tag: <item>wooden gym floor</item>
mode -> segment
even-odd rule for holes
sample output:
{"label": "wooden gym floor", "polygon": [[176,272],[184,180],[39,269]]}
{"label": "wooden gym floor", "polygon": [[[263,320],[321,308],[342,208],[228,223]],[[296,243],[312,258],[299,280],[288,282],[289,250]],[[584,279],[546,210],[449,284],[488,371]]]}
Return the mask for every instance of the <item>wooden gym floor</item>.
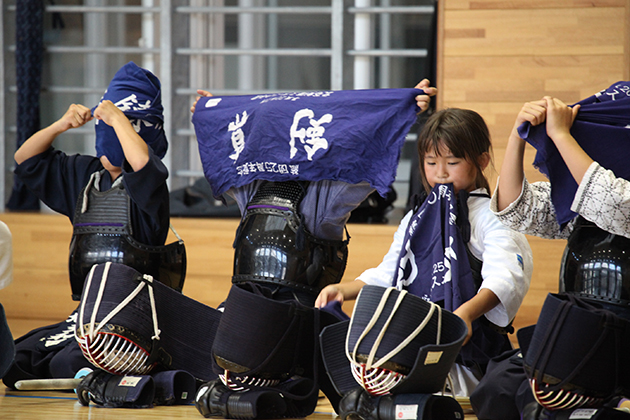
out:
{"label": "wooden gym floor", "polygon": [[[0,219],[8,225],[13,237],[14,280],[12,284],[0,291],[0,302],[4,307],[13,336],[18,337],[35,328],[64,320],[78,304],[70,299],[67,269],[68,248],[72,232],[68,219],[61,215],[34,213],[0,213]],[[188,263],[184,294],[209,306],[215,307],[225,299],[229,290],[233,256],[232,244],[238,221],[234,219],[215,219],[175,218],[170,221],[186,244]],[[30,391],[9,391],[0,384],[0,419],[68,419],[113,420],[121,416],[128,420],[167,418],[203,418],[194,406],[156,407],[149,409],[107,409],[95,406],[85,407],[80,405],[72,392]],[[535,323],[546,293],[557,291],[557,275],[564,242],[529,238],[534,254],[535,268],[530,290],[514,322],[515,329]],[[347,229],[351,237],[348,263],[343,281],[351,281],[364,270],[379,263],[389,248],[396,227],[396,223],[388,225],[349,224]],[[315,413],[308,419],[323,420],[335,416],[332,408],[326,399],[322,397]],[[343,305],[346,312],[351,313],[353,305],[349,302]],[[468,413],[465,419],[475,419],[475,415]],[[176,240],[172,233],[168,242]]]}

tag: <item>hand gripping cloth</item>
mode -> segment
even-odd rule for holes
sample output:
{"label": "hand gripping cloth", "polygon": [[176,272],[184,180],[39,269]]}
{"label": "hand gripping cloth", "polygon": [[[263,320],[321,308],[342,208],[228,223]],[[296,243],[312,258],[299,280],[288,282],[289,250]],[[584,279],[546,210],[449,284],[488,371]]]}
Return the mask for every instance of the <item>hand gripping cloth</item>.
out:
{"label": "hand gripping cloth", "polygon": [[359,384],[374,396],[390,394],[417,393],[434,393],[443,389],[448,374],[460,350],[467,333],[467,328],[463,320],[452,313],[409,293],[391,288],[367,285],[360,292],[350,321],[340,322],[325,328],[320,335],[320,343],[326,370],[338,393],[343,395]]}
{"label": "hand gripping cloth", "polygon": [[[630,138],[630,81],[620,81],[594,95],[575,103],[581,105],[571,130],[573,136],[586,153],[603,167],[613,171],[617,177],[630,180],[630,167],[627,163],[630,158],[630,148],[628,144]],[[577,215],[570,208],[578,186],[552,140],[546,135],[546,123],[533,126],[529,123],[523,123],[518,130],[520,136],[534,147],[537,151],[533,165],[549,178],[552,187],[551,196],[553,204],[556,210],[558,223],[563,226]]]}
{"label": "hand gripping cloth", "polygon": [[338,180],[353,184],[366,181],[383,196],[387,194],[389,187],[394,180],[402,146],[419,109],[414,98],[423,91],[416,89],[379,89],[375,90],[300,92],[271,94],[263,95],[201,98],[197,103],[192,120],[198,141],[204,172],[217,199],[230,188],[245,186],[256,180],[279,181],[305,181]]}
{"label": "hand gripping cloth", "polygon": [[86,358],[94,365],[110,373],[121,375],[145,375],[158,365],[162,369],[187,371],[196,378],[206,380],[216,378],[212,371],[210,360],[212,343],[220,317],[220,312],[189,298],[146,275],[141,274],[131,267],[114,263],[95,264],[86,281],[81,299],[75,336]]}
{"label": "hand gripping cloth", "polygon": [[600,407],[605,400],[617,394],[626,395],[629,390],[630,364],[627,359],[630,352],[630,321],[619,317],[613,313],[571,294],[549,294],[544,303],[524,358],[524,368],[537,402],[548,410],[563,410],[582,407]]}
{"label": "hand gripping cloth", "polygon": [[[164,158],[168,147],[168,143],[163,127],[164,120],[161,99],[161,84],[158,78],[151,72],[138,66],[133,62],[129,62],[119,69],[114,76],[101,100],[109,100],[121,110],[130,121],[134,129],[151,148],[157,157]],[[124,153],[114,129],[102,121],[96,121],[95,129],[96,133],[96,146],[97,158],[105,155],[112,164],[121,168],[124,160]]]}

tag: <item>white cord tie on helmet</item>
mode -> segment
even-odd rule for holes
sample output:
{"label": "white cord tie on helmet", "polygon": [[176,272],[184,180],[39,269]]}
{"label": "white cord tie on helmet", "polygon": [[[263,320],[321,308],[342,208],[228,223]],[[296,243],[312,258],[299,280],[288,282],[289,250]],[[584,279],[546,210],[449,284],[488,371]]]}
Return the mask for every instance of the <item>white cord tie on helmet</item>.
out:
{"label": "white cord tie on helmet", "polygon": [[[402,290],[399,294],[388,318],[383,326],[371,348],[366,362],[362,363],[357,360],[357,352],[361,342],[375,325],[383,311],[389,296],[393,290],[397,290],[394,286],[385,290],[373,315],[358,339],[350,355],[349,348],[349,334],[346,335],[345,351],[352,368],[352,373],[355,379],[373,395],[382,395],[388,392],[406,376],[400,373],[381,368],[382,365],[401,351],[414,339],[421,333],[428,324],[436,310],[438,314],[436,344],[439,345],[441,340],[442,316],[441,306],[431,302],[429,311],[423,320],[410,335],[387,354],[375,361],[377,350],[396,312],[408,291]],[[350,320],[349,331],[355,318],[354,313]],[[357,310],[356,304],[353,312]]]}
{"label": "white cord tie on helmet", "polygon": [[[149,362],[149,353],[137,344],[125,337],[105,331],[101,331],[109,321],[137,296],[147,284],[151,309],[154,334],[151,340],[159,340],[161,332],[158,327],[157,312],[155,304],[152,276],[144,275],[136,288],[102,320],[96,326],[96,318],[103,296],[111,264],[109,261],[104,268],[90,321],[89,327],[83,324],[86,303],[86,299],[82,298],[75,335],[77,341],[85,357],[94,365],[111,373],[122,375],[143,375],[148,373],[153,367],[155,363]],[[87,277],[85,287],[86,294],[90,289],[96,267],[96,263],[91,269]]]}
{"label": "white cord tie on helmet", "polygon": [[[106,324],[138,295],[147,284],[143,281],[139,282],[138,286],[104,318],[103,318],[95,329],[96,318],[107,281],[109,269],[112,263],[107,261],[103,273],[103,279],[100,284],[89,326],[88,336],[93,340],[95,336]],[[161,332],[158,327],[157,313],[156,309],[153,288],[151,284],[148,288],[149,297],[151,306],[154,334],[151,338],[155,340],[159,340],[159,336]],[[79,315],[79,330],[84,334],[83,318],[85,303],[85,298],[82,303]],[[89,290],[92,280],[94,270],[96,266],[95,264],[91,269],[86,282],[86,290]],[[142,278],[149,283],[153,283],[153,277],[146,274]]]}

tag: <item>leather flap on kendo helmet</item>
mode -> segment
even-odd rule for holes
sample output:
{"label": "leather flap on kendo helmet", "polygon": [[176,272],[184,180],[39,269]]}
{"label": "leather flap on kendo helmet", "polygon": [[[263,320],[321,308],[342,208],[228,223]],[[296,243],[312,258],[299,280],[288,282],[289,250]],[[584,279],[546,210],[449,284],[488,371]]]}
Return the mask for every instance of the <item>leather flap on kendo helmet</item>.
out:
{"label": "leather flap on kendo helmet", "polygon": [[629,390],[629,382],[630,364],[626,360],[630,350],[630,321],[620,317],[595,303],[572,294],[548,294],[538,318],[528,349],[524,356],[524,367],[530,381],[535,380],[547,391],[565,390],[589,397],[605,399],[621,389]]}
{"label": "leather flap on kendo helmet", "polygon": [[295,300],[279,301],[272,298],[268,289],[252,282],[233,284],[224,305],[224,312],[218,327],[212,350],[216,373],[221,374],[224,370],[241,377],[246,376],[274,380],[284,380],[295,374],[303,375],[305,371],[313,371],[313,348],[316,335],[314,329],[315,309],[304,305]]}

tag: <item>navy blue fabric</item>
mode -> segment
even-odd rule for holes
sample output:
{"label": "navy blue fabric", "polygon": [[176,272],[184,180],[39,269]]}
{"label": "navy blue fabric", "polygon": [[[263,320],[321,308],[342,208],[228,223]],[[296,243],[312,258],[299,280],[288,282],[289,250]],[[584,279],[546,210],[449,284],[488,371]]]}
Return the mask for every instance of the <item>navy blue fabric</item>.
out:
{"label": "navy blue fabric", "polygon": [[302,180],[310,181],[339,180],[354,184],[367,180],[383,197],[394,180],[402,145],[419,109],[414,98],[422,91],[417,89],[380,89],[372,90],[309,92],[245,96],[200,98],[192,119],[195,128],[205,175],[216,198],[232,187],[240,187],[259,179],[275,181]]}
{"label": "navy blue fabric", "polygon": [[[77,201],[92,173],[102,170],[104,168],[96,157],[83,155],[67,155],[61,151],[51,148],[45,152],[28,159],[16,167],[15,175],[21,178],[27,187],[32,191],[48,206],[58,212],[67,216],[72,223]],[[169,172],[160,159],[151,152],[149,162],[139,172],[133,172],[127,165],[123,165],[123,184],[131,199],[131,220],[134,238],[144,244],[156,246],[164,245],[168,234],[169,224],[169,196],[166,181]],[[110,189],[112,182],[109,173],[105,172],[101,180],[100,191]]]}
{"label": "navy blue fabric", "polygon": [[0,304],[0,378],[2,378],[13,362],[15,355],[15,347],[12,334],[6,320],[6,315],[2,304]]}
{"label": "navy blue fabric", "polygon": [[[158,157],[163,158],[168,148],[168,144],[163,127],[163,109],[161,101],[161,85],[159,79],[149,71],[138,66],[134,62],[129,62],[116,72],[101,100],[110,100],[129,118],[135,130],[153,150]],[[113,165],[121,167],[124,159],[124,153],[114,129],[102,121],[96,121],[95,127],[96,133],[96,145],[97,157],[106,156]]]}
{"label": "navy blue fabric", "polygon": [[321,310],[330,314],[335,317],[339,321],[343,321],[351,319],[342,309],[342,304],[338,301],[334,300],[325,305]]}
{"label": "navy blue fabric", "polygon": [[[578,143],[591,158],[605,168],[613,171],[617,177],[630,180],[630,146],[630,97],[630,82],[620,81],[600,92],[576,103],[581,105],[570,132]],[[561,227],[578,215],[570,210],[578,186],[552,140],[546,135],[546,123],[534,126],[526,122],[519,127],[518,131],[520,136],[534,147],[537,151],[533,165],[549,178],[552,187],[551,192],[552,201],[557,213],[557,220]]]}
{"label": "navy blue fabric", "polygon": [[[458,218],[467,217],[467,196],[461,194],[457,199],[452,184],[439,184],[434,187],[420,207],[411,218],[401,249],[398,265],[398,272],[392,285],[406,290],[423,299],[437,303],[452,312],[476,295],[477,291],[470,264],[465,243],[469,238],[469,224],[466,219],[463,224]],[[483,371],[489,360],[512,347],[507,336],[497,333],[483,317],[472,322],[472,339],[461,349],[458,363]]]}
{"label": "navy blue fabric", "polygon": [[85,358],[74,336],[74,330],[76,322],[76,310],[67,319],[59,323],[33,330],[15,340],[15,360],[2,379],[5,385],[11,388],[15,388],[15,381],[26,379],[71,378],[81,369],[85,367],[94,367]]}
{"label": "navy blue fabric", "polygon": [[452,184],[438,184],[432,190],[427,198],[410,220],[399,257],[397,276],[392,285],[404,289],[415,295],[432,302],[444,302],[444,308],[452,312],[465,302],[475,296],[476,291],[464,242],[456,222],[458,215],[458,208]]}

